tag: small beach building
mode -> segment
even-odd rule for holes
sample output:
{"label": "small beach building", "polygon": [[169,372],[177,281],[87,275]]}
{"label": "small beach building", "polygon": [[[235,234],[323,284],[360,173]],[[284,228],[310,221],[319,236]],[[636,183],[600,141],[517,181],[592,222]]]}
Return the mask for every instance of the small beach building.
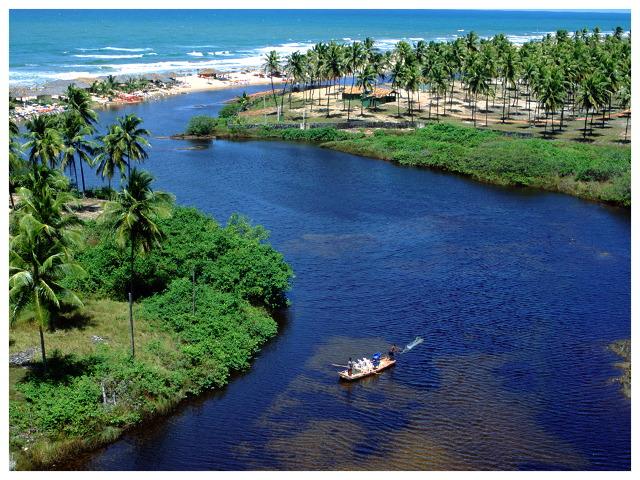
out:
{"label": "small beach building", "polygon": [[157,86],[166,85],[175,83],[173,79],[171,79],[164,75],[155,73],[148,73],[140,76],[141,80],[143,78],[147,80]]}
{"label": "small beach building", "polygon": [[396,101],[397,92],[394,90],[385,86],[375,86],[372,91],[366,91],[361,87],[353,87],[348,87],[343,91],[342,96],[343,101],[354,100],[360,100],[364,107],[373,107],[387,103],[394,102]]}
{"label": "small beach building", "polygon": [[87,91],[91,88],[89,84],[74,79],[70,80],[56,80],[43,84],[42,88],[32,91],[36,96],[38,102],[43,103],[51,103],[54,97],[60,98],[66,96],[67,89],[70,85],[74,85],[77,88]]}
{"label": "small beach building", "polygon": [[24,87],[10,87],[10,95],[17,100],[23,103],[31,96],[35,95],[31,89]]}
{"label": "small beach building", "polygon": [[229,74],[215,69],[204,69],[198,72],[198,77],[205,78],[212,78],[210,77],[217,78],[225,78]]}

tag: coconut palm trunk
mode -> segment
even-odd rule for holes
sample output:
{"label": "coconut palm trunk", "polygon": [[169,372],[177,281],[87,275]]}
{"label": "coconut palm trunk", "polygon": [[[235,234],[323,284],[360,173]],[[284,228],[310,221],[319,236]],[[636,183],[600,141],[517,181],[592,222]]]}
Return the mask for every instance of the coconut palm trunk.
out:
{"label": "coconut palm trunk", "polygon": [[131,278],[130,282],[129,305],[130,323],[131,345],[131,355],[133,359],[135,355],[134,332],[132,311],[134,288],[134,242],[132,237],[131,246],[131,259],[130,257],[131,265]]}

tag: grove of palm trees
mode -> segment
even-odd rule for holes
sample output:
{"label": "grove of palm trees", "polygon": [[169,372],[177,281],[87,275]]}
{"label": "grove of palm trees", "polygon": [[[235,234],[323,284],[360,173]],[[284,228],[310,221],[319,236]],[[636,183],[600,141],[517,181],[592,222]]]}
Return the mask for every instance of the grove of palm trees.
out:
{"label": "grove of palm trees", "polygon": [[[372,120],[428,122],[447,122],[495,129],[528,132],[547,138],[588,141],[624,142],[629,140],[631,73],[631,39],[619,27],[605,36],[598,27],[590,33],[586,28],[571,34],[566,30],[517,46],[501,34],[489,39],[481,39],[472,31],[465,36],[445,43],[419,41],[412,45],[405,41],[398,42],[393,51],[379,52],[371,37],[362,42],[318,44],[305,53],[296,52],[283,59],[274,51],[268,55],[263,70],[268,73],[281,72],[287,79],[278,101],[273,86],[271,107],[280,106],[285,121],[301,122],[303,118],[321,122]],[[350,98],[343,101],[340,94],[357,86],[369,93],[384,86],[397,92],[397,103],[364,108]],[[257,111],[263,108],[262,102],[256,102],[252,110]]]}

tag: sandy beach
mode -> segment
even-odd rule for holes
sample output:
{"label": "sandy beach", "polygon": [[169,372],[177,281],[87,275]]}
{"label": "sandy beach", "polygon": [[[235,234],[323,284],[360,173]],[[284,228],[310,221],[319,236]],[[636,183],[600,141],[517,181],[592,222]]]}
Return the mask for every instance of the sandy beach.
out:
{"label": "sandy beach", "polygon": [[[147,88],[148,91],[146,95],[151,97],[159,95],[176,94],[182,94],[197,91],[216,90],[241,86],[258,85],[271,86],[271,79],[262,73],[260,70],[255,69],[248,72],[231,72],[223,78],[205,77],[201,77],[195,74],[178,78],[181,82],[171,87],[165,88]],[[274,78],[274,86],[277,88],[284,84],[284,78]],[[124,97],[137,96],[144,100],[143,92],[137,91]],[[92,96],[92,100],[103,103],[108,99],[97,96]]]}
{"label": "sandy beach", "polygon": [[[266,76],[259,70],[253,70],[247,73],[238,73],[230,72],[227,78],[219,79],[210,77],[204,78],[193,75],[185,77],[185,83],[179,86],[181,91],[191,91],[212,90],[247,85],[271,85],[271,79]],[[284,78],[274,78],[274,86],[279,86],[284,84]]]}

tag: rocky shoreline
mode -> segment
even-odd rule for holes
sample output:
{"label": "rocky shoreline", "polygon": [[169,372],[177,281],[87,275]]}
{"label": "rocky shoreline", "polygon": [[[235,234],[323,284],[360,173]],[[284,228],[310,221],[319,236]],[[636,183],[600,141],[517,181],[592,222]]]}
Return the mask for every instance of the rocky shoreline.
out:
{"label": "rocky shoreline", "polygon": [[615,363],[615,366],[621,369],[622,373],[620,377],[610,380],[613,382],[619,382],[621,387],[620,390],[627,398],[631,398],[631,340],[624,340],[615,342],[607,348],[624,360],[624,362]]}

